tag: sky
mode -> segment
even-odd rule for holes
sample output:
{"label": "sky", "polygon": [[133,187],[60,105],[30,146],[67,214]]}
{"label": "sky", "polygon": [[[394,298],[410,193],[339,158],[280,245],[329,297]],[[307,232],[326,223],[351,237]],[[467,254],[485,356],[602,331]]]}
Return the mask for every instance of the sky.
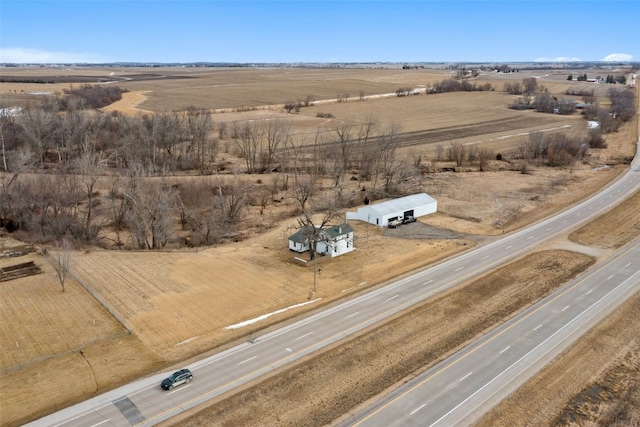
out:
{"label": "sky", "polygon": [[148,62],[169,63],[210,62],[248,63],[474,62],[593,61],[640,61],[640,0],[529,0],[472,1],[350,0],[337,1],[315,0],[260,1],[239,0],[0,0],[0,63],[75,63]]}

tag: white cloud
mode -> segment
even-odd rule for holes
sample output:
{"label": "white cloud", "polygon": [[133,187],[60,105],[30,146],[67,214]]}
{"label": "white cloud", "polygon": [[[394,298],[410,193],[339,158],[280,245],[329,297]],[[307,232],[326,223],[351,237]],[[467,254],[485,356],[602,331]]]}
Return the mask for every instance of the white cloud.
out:
{"label": "white cloud", "polygon": [[633,57],[633,56],[628,54],[622,53],[611,53],[601,60],[604,61],[631,61]]}
{"label": "white cloud", "polygon": [[5,63],[94,63],[109,62],[98,54],[90,53],[64,52],[48,51],[25,48],[0,48],[0,62]]}
{"label": "white cloud", "polygon": [[582,61],[582,59],[574,57],[559,57],[555,58],[536,58],[535,61],[538,62],[578,62]]}

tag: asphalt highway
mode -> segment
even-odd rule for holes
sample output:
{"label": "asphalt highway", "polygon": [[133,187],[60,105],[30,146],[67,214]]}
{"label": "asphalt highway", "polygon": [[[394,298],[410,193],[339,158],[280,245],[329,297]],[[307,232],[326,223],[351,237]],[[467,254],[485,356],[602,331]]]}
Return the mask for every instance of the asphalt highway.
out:
{"label": "asphalt highway", "polygon": [[391,426],[418,427],[469,425],[551,360],[629,296],[640,290],[640,238],[613,258],[582,275],[551,295],[436,366],[369,406],[360,410],[339,425],[344,426]]}
{"label": "asphalt highway", "polygon": [[[158,384],[171,372],[166,372],[136,381],[34,421],[28,426],[105,426],[154,425],[233,389],[367,327],[383,320],[445,289],[493,268],[527,252],[555,236],[576,228],[601,214],[640,188],[640,155],[636,157],[628,172],[588,200],[538,223],[473,249],[465,253],[386,286],[322,311],[185,367],[192,369],[194,380],[171,391],[162,390]],[[479,368],[474,365],[459,370],[456,385],[467,386],[471,379],[480,375],[490,378],[490,368]],[[496,364],[503,367],[518,360],[514,349],[503,352],[505,357],[516,357]],[[446,390],[448,386],[442,382],[438,387]],[[437,410],[444,415],[449,411],[444,409]],[[409,413],[419,407],[421,403],[410,409]],[[478,392],[470,400],[478,398]],[[468,407],[466,401],[461,407]]]}

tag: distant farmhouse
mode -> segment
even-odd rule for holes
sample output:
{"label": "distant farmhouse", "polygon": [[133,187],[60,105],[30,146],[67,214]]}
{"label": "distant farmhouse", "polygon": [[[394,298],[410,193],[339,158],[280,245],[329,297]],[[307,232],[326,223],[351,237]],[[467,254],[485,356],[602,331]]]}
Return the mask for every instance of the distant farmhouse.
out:
{"label": "distant farmhouse", "polygon": [[[354,249],[353,238],[354,231],[352,227],[346,223],[323,228],[316,246],[316,253],[327,256],[334,257],[350,252]],[[306,228],[302,228],[289,237],[289,249],[296,252],[301,253],[306,252],[310,250],[309,232]]]}
{"label": "distant farmhouse", "polygon": [[433,213],[437,212],[437,201],[425,193],[416,194],[394,199],[387,201],[373,204],[358,208],[357,212],[347,212],[346,216],[347,220],[359,220],[368,222],[385,228],[396,221],[404,221],[409,220]]}

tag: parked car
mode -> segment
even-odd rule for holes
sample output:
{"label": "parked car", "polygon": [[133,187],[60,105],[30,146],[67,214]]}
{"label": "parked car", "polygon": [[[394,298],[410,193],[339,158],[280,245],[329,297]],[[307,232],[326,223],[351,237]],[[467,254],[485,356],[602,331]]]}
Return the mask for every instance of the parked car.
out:
{"label": "parked car", "polygon": [[161,382],[161,387],[166,390],[170,390],[177,386],[182,384],[187,383],[193,378],[193,376],[190,370],[185,368],[175,372],[170,376]]}
{"label": "parked car", "polygon": [[416,221],[416,218],[412,216],[408,216],[403,219],[402,223],[405,224],[411,223]]}
{"label": "parked car", "polygon": [[388,227],[391,228],[395,228],[399,227],[402,223],[402,220],[398,219],[394,219],[389,221],[388,222]]}

